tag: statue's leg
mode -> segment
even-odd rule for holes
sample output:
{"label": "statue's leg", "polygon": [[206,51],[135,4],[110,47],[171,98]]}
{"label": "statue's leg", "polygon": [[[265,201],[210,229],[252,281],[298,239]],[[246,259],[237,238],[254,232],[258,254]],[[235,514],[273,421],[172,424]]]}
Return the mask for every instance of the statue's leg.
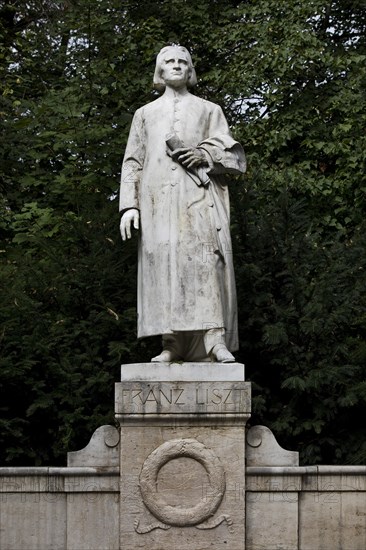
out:
{"label": "statue's leg", "polygon": [[182,333],[185,342],[184,351],[185,349],[184,358],[185,360],[191,362],[206,362],[211,360],[206,351],[203,338],[204,334],[203,330],[198,331],[189,331]]}
{"label": "statue's leg", "polygon": [[[211,361],[211,357],[207,354],[204,339],[205,331],[181,331],[170,334],[162,335],[162,344],[163,350],[159,355],[150,360],[153,362],[168,362],[175,361],[202,362]],[[214,340],[211,347],[215,346],[216,340]]]}
{"label": "statue's leg", "polygon": [[182,360],[183,358],[183,345],[182,338],[178,337],[180,333],[175,333],[171,334],[164,334],[162,337],[162,345],[163,349],[161,353],[157,356],[151,359],[151,362],[168,362]]}
{"label": "statue's leg", "polygon": [[225,363],[235,362],[235,358],[227,348],[225,340],[225,328],[213,328],[207,330],[204,334],[204,343],[207,355],[211,357],[212,361],[220,362]]}
{"label": "statue's leg", "polygon": [[225,328],[213,328],[205,331],[196,331],[178,332],[171,334],[166,334],[162,336],[162,340],[163,350],[159,355],[151,359],[152,362],[160,362],[185,361],[200,362],[209,360],[224,363],[235,362],[235,358],[226,347],[225,338]]}

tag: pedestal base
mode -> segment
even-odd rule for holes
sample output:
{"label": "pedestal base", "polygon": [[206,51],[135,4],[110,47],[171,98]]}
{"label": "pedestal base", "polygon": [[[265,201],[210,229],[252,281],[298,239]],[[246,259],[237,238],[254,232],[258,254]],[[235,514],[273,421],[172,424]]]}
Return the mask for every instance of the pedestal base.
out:
{"label": "pedestal base", "polygon": [[175,548],[182,550],[210,550],[226,548],[233,550],[245,550],[245,424],[250,414],[250,385],[244,381],[244,366],[236,363],[228,365],[213,363],[154,364],[122,365],[121,383],[116,384],[116,417],[121,425],[121,547],[144,548],[151,550],[171,550]]}

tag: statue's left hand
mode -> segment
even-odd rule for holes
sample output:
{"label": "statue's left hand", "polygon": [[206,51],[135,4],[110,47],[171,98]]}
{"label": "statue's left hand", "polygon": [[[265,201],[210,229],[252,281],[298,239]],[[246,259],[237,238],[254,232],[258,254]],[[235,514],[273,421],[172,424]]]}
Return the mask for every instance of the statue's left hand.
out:
{"label": "statue's left hand", "polygon": [[208,162],[205,153],[202,149],[194,148],[180,148],[175,150],[171,154],[172,158],[182,164],[185,168],[189,169],[194,168],[201,165],[208,165]]}

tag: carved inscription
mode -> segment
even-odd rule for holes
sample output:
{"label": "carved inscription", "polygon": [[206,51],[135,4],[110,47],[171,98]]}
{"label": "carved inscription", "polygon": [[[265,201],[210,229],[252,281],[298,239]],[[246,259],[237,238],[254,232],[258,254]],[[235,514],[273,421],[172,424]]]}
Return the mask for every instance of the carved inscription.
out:
{"label": "carved inscription", "polygon": [[210,389],[208,388],[196,388],[196,404],[201,405],[207,405],[211,404],[218,405],[220,404],[235,405],[234,397],[233,392],[239,390],[235,388],[224,388],[221,390],[217,388]]}
{"label": "carved inscription", "polygon": [[122,390],[124,398],[130,399],[131,403],[145,405],[150,402],[151,403],[155,403],[160,405],[165,403],[177,405],[183,405],[186,403],[180,399],[184,392],[184,388],[169,388],[164,390],[158,387],[150,389],[148,388],[144,390],[140,388],[132,389],[128,389]]}
{"label": "carved inscription", "polygon": [[182,413],[245,413],[250,412],[250,393],[249,384],[244,382],[187,382],[173,383],[163,382],[159,383],[137,382],[124,382],[116,385],[117,389],[116,401],[117,407],[116,412],[120,414],[142,413],[147,414]]}

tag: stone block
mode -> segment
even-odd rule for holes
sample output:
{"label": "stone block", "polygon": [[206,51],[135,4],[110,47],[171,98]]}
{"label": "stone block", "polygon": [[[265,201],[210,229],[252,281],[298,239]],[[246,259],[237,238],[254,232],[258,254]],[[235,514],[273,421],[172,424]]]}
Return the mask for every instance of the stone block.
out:
{"label": "stone block", "polygon": [[250,391],[249,384],[241,382],[200,382],[168,382],[139,381],[135,382],[124,382],[117,385],[116,400],[116,415],[142,414],[146,420],[148,415],[168,415],[175,414],[178,418],[187,414],[202,415],[237,413],[250,411]]}
{"label": "stone block", "polygon": [[[298,550],[298,492],[280,492],[265,492],[247,493],[246,512],[246,550]],[[315,545],[312,550],[318,549]]]}
{"label": "stone block", "polygon": [[298,550],[298,493],[301,489],[302,481],[298,466],[299,460],[298,453],[286,450],[280,447],[271,431],[266,426],[254,426],[248,431],[246,451],[247,461],[247,473],[248,477],[246,499],[247,506],[246,525],[247,533],[246,550]]}
{"label": "stone block", "polygon": [[66,525],[66,496],[58,493],[9,493],[1,495],[0,532],[0,549],[5,550],[63,550],[67,548]]}
{"label": "stone block", "polygon": [[[95,472],[95,475],[70,475],[64,478],[64,491],[68,493],[95,493],[95,494],[107,492],[119,492],[119,474],[109,475],[103,475],[103,472]],[[90,496],[88,498],[92,499],[96,497]]]}
{"label": "stone block", "polygon": [[[128,366],[122,366],[122,381],[116,385],[116,417],[121,424],[121,548],[127,539],[131,548],[148,548],[152,550],[170,550],[175,547],[184,550],[212,550],[226,548],[233,550],[245,550],[245,423],[250,411],[250,385],[244,381],[244,370],[241,366],[221,365],[206,363],[202,365],[185,363],[170,365],[158,364],[158,369],[151,365],[134,366],[133,372]],[[218,380],[213,380],[209,371],[212,365]]]}
{"label": "stone block", "polygon": [[[119,495],[115,493],[85,492],[87,493],[69,493],[67,497],[67,546],[63,547],[69,550],[119,550]],[[134,548],[127,543],[121,548]]]}
{"label": "stone block", "polygon": [[328,550],[332,549],[347,550],[365,550],[366,546],[366,492],[357,492],[326,491],[322,492],[301,492],[299,522],[299,546],[301,550]]}
{"label": "stone block", "polygon": [[48,491],[49,487],[48,467],[43,468],[34,468],[34,472],[32,472],[32,468],[2,468],[2,474],[0,477],[0,493],[23,493],[32,492],[36,493]]}
{"label": "stone block", "polygon": [[289,468],[290,472],[286,472],[285,468],[272,467],[264,468],[251,468],[246,469],[247,478],[246,481],[246,490],[254,492],[288,492],[301,491],[302,487],[302,477],[300,472],[296,473],[293,468]]}
{"label": "stone block", "polygon": [[95,431],[86,447],[78,451],[68,452],[67,455],[67,463],[68,467],[97,467],[102,468],[119,467],[119,431],[113,426],[105,425],[100,427]]}
{"label": "stone block", "polygon": [[193,363],[187,362],[173,362],[169,363],[149,363],[127,364],[121,366],[121,381],[128,382],[142,381],[146,382],[163,380],[167,382],[171,382],[184,381],[188,382],[193,380],[197,381],[206,382],[245,381],[245,369],[244,364],[238,363],[232,363],[228,364],[218,363],[197,362]]}
{"label": "stone block", "polygon": [[264,426],[254,426],[248,431],[247,438],[247,467],[255,466],[258,467],[265,466],[299,466],[299,453],[294,451],[289,451],[280,447],[270,429]]}

